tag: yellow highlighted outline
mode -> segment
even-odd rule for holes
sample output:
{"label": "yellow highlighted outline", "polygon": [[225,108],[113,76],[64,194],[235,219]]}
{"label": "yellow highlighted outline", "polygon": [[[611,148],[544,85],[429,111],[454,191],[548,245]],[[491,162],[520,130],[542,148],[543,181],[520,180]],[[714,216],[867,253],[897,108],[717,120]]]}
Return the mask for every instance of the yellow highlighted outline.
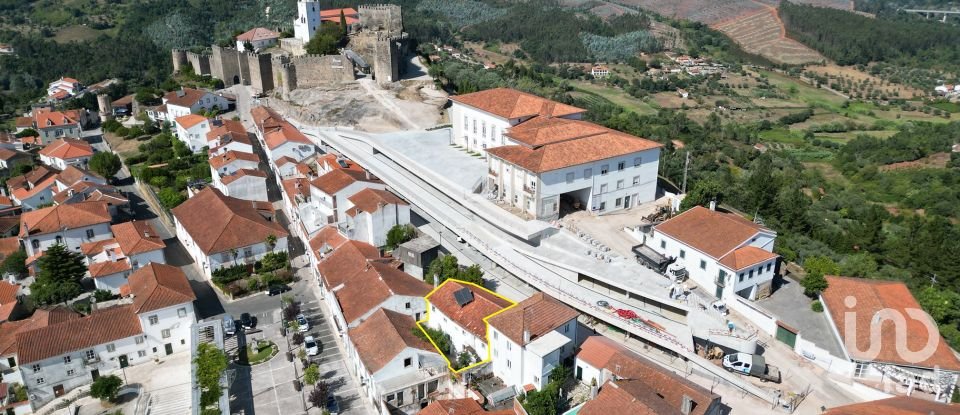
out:
{"label": "yellow highlighted outline", "polygon": [[[424,297],[426,304],[426,309],[425,318],[416,322],[417,326],[433,346],[447,362],[449,370],[455,374],[478,366],[486,363],[492,361],[492,345],[489,338],[490,334],[488,319],[489,319],[512,308],[518,304],[518,303],[477,284],[456,279],[447,279]],[[424,329],[421,323],[426,323],[430,318],[430,311],[431,307],[429,297],[451,280],[463,285],[476,287],[489,293],[510,303],[510,305],[482,319],[486,325],[485,336],[487,345],[486,358],[476,363],[458,370],[454,369],[451,362],[444,351],[441,351],[434,341]]]}

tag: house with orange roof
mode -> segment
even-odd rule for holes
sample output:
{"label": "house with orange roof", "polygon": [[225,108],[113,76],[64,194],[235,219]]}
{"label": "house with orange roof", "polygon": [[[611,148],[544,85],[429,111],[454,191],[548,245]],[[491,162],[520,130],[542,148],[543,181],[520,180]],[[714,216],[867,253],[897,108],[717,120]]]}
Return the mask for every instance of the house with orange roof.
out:
{"label": "house with orange roof", "polygon": [[207,144],[207,134],[213,129],[212,120],[197,114],[189,114],[178,117],[174,119],[175,134],[178,139],[189,147],[192,152],[196,153],[202,150]]}
{"label": "house with orange roof", "polygon": [[832,331],[842,348],[843,358],[850,362],[850,376],[858,383],[895,395],[904,395],[942,402],[949,402],[960,379],[960,358],[941,336],[938,326],[922,308],[904,282],[833,276],[825,276],[829,287],[820,294],[820,300],[829,319]]}
{"label": "house with orange roof", "polygon": [[252,142],[246,130],[239,121],[227,120],[221,120],[221,125],[215,125],[206,135],[208,151],[210,156],[218,155],[231,150],[249,153],[253,152]]}
{"label": "house with orange roof", "polygon": [[[55,324],[59,324],[79,318],[79,314],[64,307],[57,307],[50,309],[36,309],[32,315],[24,319],[0,322],[0,373],[3,377],[3,382],[9,384],[24,384],[19,368],[20,359],[17,354],[17,338],[18,334]],[[30,413],[31,409],[28,401],[17,403],[7,401],[8,406],[3,408],[13,408],[16,415]]]}
{"label": "house with orange roof", "polygon": [[82,90],[82,86],[79,81],[73,78],[65,77],[61,77],[61,78],[50,83],[47,91],[49,97],[55,97],[59,95],[65,98],[75,95]]}
{"label": "house with orange roof", "polygon": [[447,279],[426,298],[429,302],[429,318],[423,324],[431,328],[439,330],[449,335],[451,347],[455,349],[448,356],[458,356],[465,351],[475,363],[490,358],[501,358],[492,355],[487,342],[489,331],[486,319],[512,306],[512,302],[489,291],[471,284]]}
{"label": "house with orange roof", "polygon": [[269,203],[244,200],[224,195],[220,190],[212,187],[206,187],[182,204],[172,209],[177,237],[194,260],[201,273],[209,278],[216,269],[242,264],[251,264],[259,260],[267,253],[287,250],[288,232],[274,220],[274,209]]}
{"label": "house with orange roof", "polygon": [[365,242],[375,246],[381,247],[386,245],[386,236],[388,231],[395,226],[410,224],[410,207],[408,203],[389,191],[371,188],[365,188],[347,197],[348,204],[343,221],[339,225],[342,231],[348,238]]}
{"label": "house with orange roof", "polygon": [[245,168],[236,170],[230,174],[212,176],[213,178],[212,185],[221,191],[224,195],[245,200],[268,202],[267,185],[268,177],[266,173],[258,169],[249,169]]}
{"label": "house with orange roof", "polygon": [[284,156],[274,162],[278,174],[281,179],[298,178],[307,178],[312,180],[318,176],[310,163],[306,160],[299,162],[288,156]]}
{"label": "house with orange roof", "polygon": [[960,405],[956,404],[934,402],[910,397],[897,396],[888,398],[833,407],[826,410],[822,415],[932,415],[955,415],[960,414]]}
{"label": "house with orange roof", "polygon": [[701,288],[703,292],[714,295],[718,299],[732,299],[734,295],[751,301],[769,295],[772,289],[772,282],[777,271],[779,256],[773,252],[777,233],[760,224],[755,223],[732,213],[721,212],[700,206],[696,206],[654,227],[652,234],[644,244],[664,256],[675,261],[674,269],[684,269],[691,280]]}
{"label": "house with orange roof", "polygon": [[361,270],[355,273],[334,289],[333,293],[337,302],[332,314],[341,327],[356,327],[378,309],[382,308],[406,315],[419,321],[426,313],[426,304],[423,298],[432,291],[432,287],[397,268],[396,264],[383,261],[367,260]]}
{"label": "house with orange roof", "polygon": [[509,309],[488,319],[489,326],[493,373],[507,385],[512,386],[519,392],[524,386],[531,385],[539,391],[548,383],[551,372],[567,359],[575,354],[577,347],[577,319],[580,313],[554,298],[543,293],[538,292]]}
{"label": "house with orange roof", "polygon": [[211,156],[208,161],[210,165],[211,172],[211,176],[228,175],[240,169],[257,169],[259,165],[260,161],[259,157],[254,153],[250,152],[244,152],[231,150],[215,156]]}
{"label": "house with orange roof", "polygon": [[305,160],[317,154],[317,149],[313,142],[291,124],[273,110],[262,106],[253,108],[250,112],[255,126],[255,131],[259,141],[263,144],[265,152],[272,162],[288,156],[298,162]]}
{"label": "house with orange roof", "polygon": [[513,407],[499,410],[486,410],[475,400],[471,398],[460,398],[458,399],[449,399],[437,400],[431,403],[419,411],[416,415],[527,415],[526,411],[516,399],[513,399]]}
{"label": "house with orange roof", "polygon": [[158,111],[158,116],[165,120],[174,120],[179,117],[204,111],[217,110],[223,112],[229,110],[235,104],[232,100],[220,94],[204,90],[188,88],[182,88],[180,89],[166,93],[162,98],[162,103],[163,111]]}
{"label": "house with orange roof", "polygon": [[72,204],[59,205],[32,211],[26,212],[21,216],[21,227],[19,237],[23,242],[28,256],[32,257],[37,256],[52,245],[59,244],[63,245],[69,250],[76,252],[81,252],[81,244],[108,239],[113,236],[110,227],[111,217],[108,210],[107,203],[102,201],[89,201]]}
{"label": "house with orange roof", "polygon": [[177,267],[151,263],[130,275],[128,286],[130,296],[121,300],[119,305],[95,310],[90,315],[17,333],[16,338],[16,351],[19,362],[19,370],[30,395],[30,403],[34,410],[73,390],[90,384],[98,376],[116,374],[128,366],[154,362],[174,353],[191,350],[192,344],[190,329],[196,320],[192,304],[196,298],[184,273]]}
{"label": "house with orange roof", "polygon": [[311,203],[320,211],[322,215],[330,218],[327,223],[339,223],[345,220],[347,209],[352,205],[347,198],[366,188],[385,190],[387,186],[381,181],[367,172],[347,169],[336,169],[311,180]]}
{"label": "house with orange roof", "polygon": [[279,33],[263,27],[258,27],[249,30],[235,37],[237,51],[238,50],[242,51],[246,49],[246,44],[250,44],[253,50],[257,51],[277,44],[279,40],[280,35]]}
{"label": "house with orange roof", "polygon": [[609,77],[610,73],[610,68],[605,65],[596,65],[591,68],[591,75],[595,78],[599,79]]}
{"label": "house with orange roof", "polygon": [[579,413],[600,414],[604,415],[616,413],[641,413],[703,415],[718,415],[724,412],[720,396],[686,378],[685,374],[677,374],[649,360],[626,348],[622,343],[608,337],[593,335],[584,340],[576,357],[574,377],[580,382],[601,387],[600,394],[593,400],[589,401],[581,407]]}
{"label": "house with orange roof", "polygon": [[429,402],[442,398],[451,397],[450,378],[444,357],[426,340],[414,334],[419,330],[413,317],[383,308],[379,308],[360,324],[349,330],[346,346],[349,357],[348,364],[363,379],[360,397],[367,399],[380,414],[413,413]]}
{"label": "house with orange roof", "polygon": [[16,206],[20,206],[25,211],[34,210],[42,206],[53,203],[53,193],[57,190],[56,186],[57,176],[60,172],[54,168],[41,165],[23,175],[8,179],[6,184],[10,192],[10,199]]}
{"label": "house with orange roof", "polygon": [[88,143],[82,140],[69,138],[62,138],[51,142],[39,152],[40,159],[43,164],[63,170],[70,166],[76,166],[83,169],[86,169],[90,159],[94,153],[93,147]]}
{"label": "house with orange roof", "polygon": [[132,272],[150,263],[165,263],[165,256],[163,251],[165,244],[161,237],[148,221],[130,221],[110,226],[114,237],[81,245],[81,252],[86,258],[88,265],[88,271],[97,289],[109,290],[115,294],[120,293],[120,287],[127,283],[127,279]]}
{"label": "house with orange roof", "polygon": [[48,107],[34,108],[29,117],[18,117],[16,120],[16,132],[21,132],[28,129],[32,129],[38,132],[40,145],[47,145],[59,138],[80,138],[82,130],[80,120],[72,118],[64,112],[54,111]]}
{"label": "house with orange roof", "polygon": [[0,323],[11,320],[14,320],[21,316],[26,310],[21,297],[22,293],[20,284],[12,283],[4,280],[0,280]]}

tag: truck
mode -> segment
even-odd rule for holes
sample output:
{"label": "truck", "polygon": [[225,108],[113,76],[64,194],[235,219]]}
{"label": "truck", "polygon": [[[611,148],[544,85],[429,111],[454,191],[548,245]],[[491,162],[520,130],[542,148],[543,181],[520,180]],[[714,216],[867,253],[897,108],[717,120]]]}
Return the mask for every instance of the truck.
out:
{"label": "truck", "polygon": [[764,382],[768,382],[780,383],[781,379],[780,370],[775,366],[766,364],[764,357],[757,355],[742,353],[735,353],[724,356],[722,363],[723,367],[728,371],[753,376],[758,378]]}

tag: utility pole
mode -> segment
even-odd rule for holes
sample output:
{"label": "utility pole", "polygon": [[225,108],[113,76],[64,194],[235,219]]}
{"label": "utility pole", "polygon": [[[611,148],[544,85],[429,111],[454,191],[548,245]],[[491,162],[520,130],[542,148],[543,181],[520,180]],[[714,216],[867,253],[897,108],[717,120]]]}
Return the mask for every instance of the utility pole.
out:
{"label": "utility pole", "polygon": [[689,152],[689,150],[686,154],[684,169],[683,179],[681,193],[685,194],[686,193],[687,185],[687,178],[690,159]]}

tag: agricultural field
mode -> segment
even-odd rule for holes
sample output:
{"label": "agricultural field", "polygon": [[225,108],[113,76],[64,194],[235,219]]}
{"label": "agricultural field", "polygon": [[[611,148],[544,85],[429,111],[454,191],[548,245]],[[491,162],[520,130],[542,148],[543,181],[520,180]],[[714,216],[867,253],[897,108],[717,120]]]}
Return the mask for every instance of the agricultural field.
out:
{"label": "agricultural field", "polygon": [[84,25],[74,25],[65,27],[57,31],[53,39],[58,43],[81,42],[94,39],[107,32],[94,29]]}
{"label": "agricultural field", "polygon": [[776,9],[770,8],[749,15],[720,23],[713,26],[717,30],[723,32],[747,52],[763,56],[775,62],[790,64],[800,64],[812,62],[820,62],[825,59],[817,52],[785,36],[783,26],[776,14]]}
{"label": "agricultural field", "polygon": [[808,72],[824,79],[824,83],[832,89],[840,91],[846,95],[858,98],[864,98],[870,95],[878,97],[909,99],[924,96],[925,92],[912,87],[887,81],[859,70],[854,67],[831,64],[812,65],[805,68],[805,73]]}
{"label": "agricultural field", "polygon": [[608,101],[623,107],[628,110],[643,115],[656,113],[657,108],[646,102],[632,97],[620,90],[610,87],[594,84],[584,81],[575,81],[571,82],[576,92],[572,95],[589,100],[597,98]]}

